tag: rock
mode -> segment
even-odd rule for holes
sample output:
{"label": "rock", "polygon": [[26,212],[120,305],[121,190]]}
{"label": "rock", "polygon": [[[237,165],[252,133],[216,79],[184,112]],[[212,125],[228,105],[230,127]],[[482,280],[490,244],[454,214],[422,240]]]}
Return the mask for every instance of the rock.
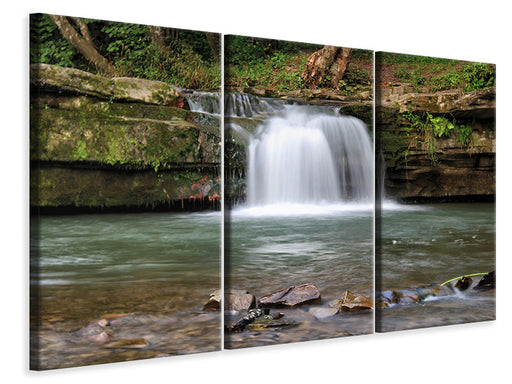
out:
{"label": "rock", "polygon": [[373,302],[372,298],[363,295],[359,293],[352,292],[347,290],[343,298],[338,301],[340,311],[351,312],[361,311],[368,310],[373,310]]}
{"label": "rock", "polygon": [[101,319],[96,322],[99,326],[104,327],[108,326],[110,325],[110,321],[108,319],[104,318]]}
{"label": "rock", "polygon": [[297,325],[298,324],[292,321],[282,320],[284,313],[278,313],[271,315],[269,309],[251,309],[248,314],[244,316],[232,326],[226,328],[227,331],[236,333],[248,330],[261,330],[269,328],[288,327]]}
{"label": "rock", "polygon": [[335,308],[317,307],[311,307],[308,312],[320,320],[333,316],[339,313],[339,308]]}
{"label": "rock", "polygon": [[202,309],[205,311],[213,311],[220,310],[221,306],[221,302],[222,298],[220,290],[216,290],[210,294],[208,301],[204,304]]}
{"label": "rock", "polygon": [[35,87],[50,90],[97,97],[102,99],[138,102],[143,102],[149,104],[175,106],[184,105],[181,95],[176,88],[169,84],[163,82],[132,78],[114,78],[110,79],[72,68],[68,68],[39,63],[30,65],[30,84]]}
{"label": "rock", "polygon": [[[496,88],[490,88],[466,93],[459,89],[432,93],[410,93],[402,95],[393,94],[386,98],[377,97],[375,115],[377,152],[382,150],[386,165],[385,176],[385,187],[387,196],[401,199],[409,202],[493,200],[496,192],[496,127],[495,120]],[[420,126],[414,127],[403,115],[406,111],[421,117],[426,113],[443,116],[452,121],[455,117],[458,127],[471,127],[471,132],[465,133],[470,140],[467,146],[459,141],[461,133],[453,132],[446,136],[436,137],[434,142],[427,142]]]}
{"label": "rock", "polygon": [[456,287],[459,291],[463,291],[467,290],[472,283],[473,280],[469,277],[464,276],[458,280],[455,285],[455,289]]}
{"label": "rock", "polygon": [[255,309],[250,309],[248,314],[244,316],[240,319],[233,325],[225,328],[229,332],[241,332],[246,330],[248,325],[253,322],[259,317],[269,314],[269,310]]}
{"label": "rock", "polygon": [[482,290],[495,289],[496,287],[496,275],[495,271],[492,271],[482,277],[481,279],[473,289],[478,290]]}
{"label": "rock", "polygon": [[244,290],[229,290],[226,294],[227,310],[240,311],[244,311],[249,310],[256,307],[256,300],[255,296]]}
{"label": "rock", "polygon": [[89,340],[99,344],[103,344],[107,342],[113,338],[114,337],[110,334],[106,332],[100,332],[102,333],[90,336],[89,335]]}
{"label": "rock", "polygon": [[453,294],[453,289],[448,285],[444,285],[446,286],[432,286],[420,287],[416,289],[416,292],[421,301],[428,299],[430,297],[434,297],[445,296]]}
{"label": "rock", "polygon": [[[256,307],[256,300],[255,296],[244,290],[230,290],[225,293],[227,305],[225,309],[229,311],[246,311]],[[220,310],[221,304],[222,299],[220,290],[216,290],[210,294],[210,299],[203,305],[203,310]]]}
{"label": "rock", "polygon": [[298,286],[292,286],[274,293],[262,297],[258,300],[259,306],[274,307],[286,306],[291,307],[304,304],[308,304],[319,303],[321,300],[321,296],[317,287],[312,284],[306,284]]}
{"label": "rock", "polygon": [[273,316],[266,315],[258,318],[252,323],[247,325],[247,330],[265,330],[271,328],[286,328],[296,326],[299,324],[291,320],[284,320],[279,317],[277,319]]}
{"label": "rock", "polygon": [[143,348],[150,344],[143,338],[136,338],[134,339],[123,339],[110,342],[104,345],[105,348],[127,348],[134,349]]}

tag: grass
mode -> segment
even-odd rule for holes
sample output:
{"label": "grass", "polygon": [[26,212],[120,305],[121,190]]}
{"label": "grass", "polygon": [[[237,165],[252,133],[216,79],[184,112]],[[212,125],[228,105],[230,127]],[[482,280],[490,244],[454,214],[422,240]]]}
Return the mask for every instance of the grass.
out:
{"label": "grass", "polygon": [[[225,83],[226,87],[253,87],[286,92],[305,88],[300,75],[305,68],[307,61],[313,50],[302,50],[294,52],[285,52],[277,51],[269,56],[241,63],[227,65]],[[372,57],[364,51],[354,50],[352,58],[344,77],[340,81],[338,90],[344,95],[353,95],[363,91],[371,90],[372,82],[372,71],[371,67]],[[328,87],[328,84],[320,84],[320,87]]]}

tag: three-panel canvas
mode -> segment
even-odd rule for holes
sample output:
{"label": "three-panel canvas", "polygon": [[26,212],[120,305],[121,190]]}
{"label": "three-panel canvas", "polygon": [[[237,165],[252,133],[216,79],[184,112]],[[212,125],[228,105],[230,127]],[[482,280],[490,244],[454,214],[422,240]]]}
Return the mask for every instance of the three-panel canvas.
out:
{"label": "three-panel canvas", "polygon": [[381,52],[341,46],[322,45],[42,14],[30,17],[30,301],[31,369],[42,370],[306,341],[495,319],[495,104],[496,68],[490,64]]}

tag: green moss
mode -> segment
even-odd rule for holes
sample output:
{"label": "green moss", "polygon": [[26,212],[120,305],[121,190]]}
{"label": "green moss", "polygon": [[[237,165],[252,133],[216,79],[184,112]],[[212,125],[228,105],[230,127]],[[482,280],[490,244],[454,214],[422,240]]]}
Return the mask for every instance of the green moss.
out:
{"label": "green moss", "polygon": [[[184,121],[176,116],[190,116],[190,112],[178,112],[173,108],[163,110],[156,108],[146,108],[143,114],[146,118],[161,117],[162,113],[172,124],[156,120],[149,122],[141,121],[137,117],[141,110],[130,105],[120,105],[115,103],[104,110],[91,112],[89,107],[77,110],[47,109],[39,110],[31,116],[31,159],[36,160],[69,162],[82,161],[102,163],[108,165],[120,165],[124,167],[163,169],[187,164],[200,162],[207,156],[203,151],[211,140],[210,150],[217,150],[215,144],[221,140],[219,136],[207,130],[204,142],[200,143],[199,137],[203,129],[193,123]],[[210,158],[214,155],[208,154]]]}
{"label": "green moss", "polygon": [[367,126],[371,127],[373,124],[373,108],[372,104],[367,104],[358,103],[354,104],[349,104],[345,105],[340,108],[340,113],[347,115],[356,117],[364,122]]}
{"label": "green moss", "polygon": [[44,167],[39,172],[31,174],[31,205],[43,207],[60,207],[64,206],[85,207],[148,206],[168,203],[173,200],[185,199],[196,195],[212,196],[220,193],[220,181],[215,172],[175,171],[156,172],[152,171],[124,172],[117,172],[87,169],[52,168]]}
{"label": "green moss", "polygon": [[379,131],[377,135],[378,141],[378,147],[382,149],[385,155],[387,167],[396,169],[407,168],[407,157],[409,153],[410,138],[405,134],[399,130],[395,130],[393,131]]}

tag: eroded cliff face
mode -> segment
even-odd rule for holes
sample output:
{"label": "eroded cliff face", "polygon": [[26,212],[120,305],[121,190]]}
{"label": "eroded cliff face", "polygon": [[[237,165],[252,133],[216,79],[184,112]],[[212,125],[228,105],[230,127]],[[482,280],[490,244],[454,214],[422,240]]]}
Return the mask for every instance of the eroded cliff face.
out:
{"label": "eroded cliff face", "polygon": [[94,210],[164,208],[218,208],[220,197],[220,130],[218,121],[213,120],[211,125],[199,124],[197,113],[178,107],[187,105],[179,92],[168,84],[137,79],[107,79],[78,70],[38,64],[31,66],[30,144],[31,176],[31,206],[45,210],[74,209]]}
{"label": "eroded cliff face", "polygon": [[[496,143],[495,122],[495,87],[468,93],[456,90],[428,94],[420,93],[405,93],[401,90],[383,91],[378,92],[376,111],[376,134],[377,150],[385,161],[385,189],[388,196],[407,201],[441,201],[490,200],[494,198],[496,185],[495,176]],[[424,119],[428,112],[432,120],[438,117],[455,123],[455,128],[443,135],[428,134],[428,124],[422,127],[411,123],[411,118]],[[458,131],[456,127],[464,127],[465,131]]]}

